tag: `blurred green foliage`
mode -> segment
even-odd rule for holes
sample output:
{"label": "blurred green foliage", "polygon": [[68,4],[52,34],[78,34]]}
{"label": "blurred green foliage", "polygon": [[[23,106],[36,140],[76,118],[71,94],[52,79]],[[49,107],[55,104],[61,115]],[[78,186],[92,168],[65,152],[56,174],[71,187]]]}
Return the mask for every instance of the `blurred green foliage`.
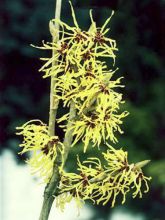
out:
{"label": "blurred green foliage", "polygon": [[[93,8],[93,14],[98,25],[103,23],[113,8],[116,12],[110,25],[110,33],[111,37],[117,40],[119,51],[117,55],[117,66],[120,68],[117,75],[125,78],[123,82],[126,86],[123,91],[126,102],[123,108],[127,109],[130,113],[123,125],[125,133],[119,140],[118,146],[128,150],[130,161],[137,162],[144,159],[151,159],[152,162],[146,167],[146,173],[153,177],[150,193],[142,200],[136,199],[127,203],[131,210],[137,210],[144,213],[147,219],[152,220],[163,220],[165,217],[164,213],[165,197],[165,152],[164,148],[165,138],[165,77],[164,59],[165,57],[165,12],[165,0],[149,0],[137,1],[126,0],[110,1],[106,0],[98,1],[95,0],[87,1],[74,0],[73,3],[77,14],[78,20],[82,28],[88,29],[90,22],[88,14],[89,8]],[[37,72],[42,63],[37,58],[41,56],[50,55],[31,47],[30,44],[40,45],[43,39],[46,41],[51,40],[48,28],[48,22],[54,15],[54,0],[5,0],[0,6],[1,25],[0,52],[0,72],[1,106],[0,111],[1,129],[0,133],[1,149],[9,148],[16,154],[19,150],[18,145],[19,141],[15,134],[15,127],[32,118],[39,118],[44,121],[48,121],[49,95],[49,79],[42,80],[41,74]],[[72,23],[71,15],[67,1],[63,1],[62,18],[65,22]],[[74,163],[77,153],[82,152],[81,143],[77,149],[72,149],[68,163],[69,168],[74,170]],[[93,219],[98,219],[103,216],[107,219],[106,213],[108,213],[109,207],[96,207]],[[95,148],[88,152],[89,155],[98,153]],[[60,107],[60,114],[65,110]],[[59,135],[62,136],[61,130],[58,130]],[[82,153],[81,158],[85,157]]]}

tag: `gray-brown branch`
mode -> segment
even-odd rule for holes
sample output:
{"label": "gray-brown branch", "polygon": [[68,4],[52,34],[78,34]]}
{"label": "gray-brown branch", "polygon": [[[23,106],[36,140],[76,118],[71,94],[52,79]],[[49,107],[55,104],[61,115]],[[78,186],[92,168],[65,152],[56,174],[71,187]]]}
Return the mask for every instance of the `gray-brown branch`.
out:
{"label": "gray-brown branch", "polygon": [[[50,211],[54,200],[54,198],[52,195],[56,194],[55,193],[60,180],[59,169],[60,163],[61,165],[61,159],[60,155],[57,155],[56,160],[55,158],[53,169],[53,173],[51,178],[50,181],[45,188],[44,195],[44,199],[40,215],[39,220],[48,220]],[[55,127],[56,115],[58,107],[58,100],[55,100],[54,95],[55,97],[55,93],[54,89],[56,81],[54,76],[51,76],[50,96],[50,101],[49,120],[49,128],[48,128],[50,137],[55,135]],[[60,19],[61,10],[62,0],[56,0],[56,4],[55,17],[56,19]],[[57,42],[59,38],[59,24],[56,22],[55,24],[56,36],[53,35],[53,39],[52,40],[53,42]],[[52,51],[52,56],[54,56],[56,52],[54,51]],[[57,63],[52,63],[52,65],[57,65],[58,63],[58,61],[55,62]]]}

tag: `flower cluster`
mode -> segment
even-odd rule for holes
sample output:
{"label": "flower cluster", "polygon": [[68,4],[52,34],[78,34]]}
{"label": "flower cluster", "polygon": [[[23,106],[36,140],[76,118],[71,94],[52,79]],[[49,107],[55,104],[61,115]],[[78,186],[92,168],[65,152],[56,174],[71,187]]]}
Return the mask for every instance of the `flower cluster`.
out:
{"label": "flower cluster", "polygon": [[[113,142],[115,143],[117,142],[117,138],[116,138],[114,133],[117,131],[122,134],[123,132],[120,127],[119,125],[123,124],[122,119],[128,115],[128,112],[124,112],[120,114],[119,114],[114,110],[115,111],[111,110],[114,108],[115,110],[115,102],[114,104],[113,102],[114,106],[109,106],[109,102],[105,101],[103,105],[103,103],[96,106],[95,110],[91,111],[86,114],[82,114],[79,120],[76,120],[71,128],[72,130],[73,128],[73,135],[75,135],[75,139],[72,145],[73,147],[81,138],[84,143],[84,153],[89,145],[89,141],[91,140],[93,144],[93,146],[99,146],[103,138],[104,142],[109,139]],[[110,97],[114,95],[112,94],[114,93],[110,94]]]}
{"label": "flower cluster", "polygon": [[49,182],[49,180],[52,174],[53,167],[53,163],[56,157],[58,152],[62,153],[63,149],[63,145],[59,140],[58,136],[51,136],[51,138],[48,134],[48,128],[46,124],[39,120],[31,120],[26,123],[22,126],[21,127],[17,127],[18,133],[17,131],[17,135],[22,135],[24,139],[22,144],[20,144],[20,147],[22,147],[22,151],[20,153],[22,154],[28,152],[32,153],[31,154],[31,158],[26,162],[32,167],[32,172],[35,173],[39,173],[40,177],[45,181],[43,182]]}
{"label": "flower cluster", "polygon": [[[92,16],[92,11],[90,11],[91,25],[88,31],[82,31],[78,25],[72,5],[71,4],[72,15],[74,23],[73,28],[60,20],[54,19],[51,22],[52,29],[54,22],[58,22],[61,28],[60,35],[60,39],[58,42],[48,43],[43,43],[41,49],[52,50],[54,51],[52,58],[43,58],[46,62],[39,71],[44,71],[44,77],[53,76],[56,83],[55,88],[55,98],[63,101],[64,106],[69,106],[71,101],[74,101],[77,111],[77,118],[71,127],[75,140],[72,145],[73,147],[81,138],[84,143],[84,152],[85,152],[90,141],[95,145],[99,146],[102,140],[106,140],[109,139],[115,143],[117,142],[115,132],[123,133],[120,127],[122,123],[123,118],[127,116],[129,112],[120,112],[120,104],[125,103],[122,99],[122,94],[117,89],[124,86],[120,83],[122,78],[114,79],[114,75],[117,69],[113,69],[116,57],[115,52],[118,50],[116,46],[116,40],[106,37],[106,35],[109,30],[107,26],[113,14],[107,19],[102,27],[98,27],[97,28]],[[103,58],[110,58],[112,61],[112,69],[108,68],[106,63],[101,60]],[[68,120],[67,114],[57,121],[60,122]],[[58,60],[55,65],[53,63]],[[63,126],[65,131],[65,126]]]}
{"label": "flower cluster", "polygon": [[[121,149],[119,150],[114,149],[112,146],[108,145],[108,149],[106,153],[103,153],[104,158],[107,165],[103,166],[98,158],[90,158],[82,163],[78,160],[78,174],[74,173],[67,173],[63,171],[61,178],[61,184],[59,188],[59,194],[58,201],[57,205],[63,210],[65,203],[73,199],[74,199],[79,207],[83,204],[85,200],[91,200],[95,203],[104,205],[109,202],[111,203],[111,207],[113,207],[116,201],[117,195],[123,195],[122,204],[125,202],[127,193],[133,190],[132,195],[134,199],[138,194],[141,199],[142,195],[142,185],[145,185],[144,193],[148,192],[149,188],[148,185],[148,181],[152,178],[144,176],[141,167],[137,164],[128,164],[127,153]],[[62,198],[68,198],[65,200]]]}
{"label": "flower cluster", "polygon": [[[32,120],[17,128],[19,130],[18,135],[23,135],[23,143],[19,145],[23,148],[21,153],[32,152],[32,156],[27,162],[33,167],[33,172],[38,173],[43,178],[44,182],[48,183],[52,175],[54,165],[57,159],[63,163],[59,170],[60,178],[56,200],[57,206],[63,210],[66,203],[74,199],[79,207],[87,200],[93,201],[93,203],[106,205],[109,201],[113,208],[118,196],[122,197],[122,204],[124,203],[128,192],[132,192],[133,198],[137,196],[142,197],[143,192],[145,193],[149,191],[148,182],[151,178],[143,175],[142,167],[149,161],[143,161],[136,164],[128,164],[127,152],[121,150],[116,150],[107,143],[107,152],[102,153],[104,164],[97,158],[89,158],[81,163],[78,157],[78,166],[77,173],[68,173],[63,170],[64,162],[70,146],[75,146],[80,139],[84,144],[84,153],[89,146],[100,146],[103,140],[104,143],[110,141],[116,144],[117,140],[116,133],[123,133],[121,126],[125,117],[129,114],[127,111],[121,111],[120,105],[124,103],[120,90],[123,86],[121,82],[122,77],[115,79],[115,72],[118,70],[114,68],[117,48],[115,40],[106,36],[109,30],[107,26],[113,14],[106,20],[102,27],[97,27],[92,16],[92,11],[90,11],[91,25],[88,31],[81,30],[77,22],[75,14],[71,3],[70,2],[74,25],[73,27],[68,25],[60,20],[54,18],[50,23],[50,30],[55,40],[57,31],[53,23],[58,23],[60,27],[60,37],[58,41],[43,43],[40,49],[53,51],[52,58],[41,58],[45,62],[40,71],[44,72],[43,78],[52,76],[51,92],[55,81],[55,85],[51,101],[61,101],[64,107],[72,106],[71,102],[75,107],[74,111],[76,116],[72,117],[71,112],[64,114],[61,118],[57,119],[58,124],[62,127],[65,133],[64,141],[62,144],[57,136],[50,136],[48,130],[48,126],[39,120]],[[111,65],[109,69],[106,58]],[[69,142],[67,139],[67,135],[70,135]],[[143,191],[143,184],[145,188]]]}

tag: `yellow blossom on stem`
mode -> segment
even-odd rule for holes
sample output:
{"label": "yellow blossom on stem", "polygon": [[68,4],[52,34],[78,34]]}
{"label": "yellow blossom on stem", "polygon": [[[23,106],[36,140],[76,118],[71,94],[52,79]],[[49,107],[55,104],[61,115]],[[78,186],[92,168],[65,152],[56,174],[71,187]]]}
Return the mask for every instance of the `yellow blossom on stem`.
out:
{"label": "yellow blossom on stem", "polygon": [[144,176],[143,172],[141,168],[138,164],[128,164],[128,153],[121,149],[117,150],[108,144],[107,145],[108,149],[106,153],[102,153],[105,159],[106,165],[102,165],[101,161],[97,158],[89,158],[81,164],[79,157],[77,162],[78,168],[78,173],[68,173],[64,171],[61,174],[61,183],[59,187],[59,193],[58,204],[64,206],[63,193],[68,196],[69,199],[75,199],[76,197],[77,204],[82,204],[87,200],[91,200],[95,203],[105,205],[106,203],[110,203],[112,208],[114,206],[117,199],[119,195],[123,195],[122,204],[125,202],[127,193],[135,189],[132,194],[133,198],[138,195],[142,197],[142,184],[147,188],[143,192],[147,193],[149,188],[148,185],[148,181],[152,178]]}
{"label": "yellow blossom on stem", "polygon": [[51,136],[51,138],[48,134],[48,128],[46,124],[39,120],[31,120],[21,126],[16,128],[18,130],[17,135],[22,135],[23,137],[23,141],[20,145],[21,149],[23,150],[19,153],[22,154],[28,152],[32,153],[31,154],[31,158],[27,160],[27,162],[32,168],[32,173],[37,173],[44,181],[45,182],[49,182],[49,180],[52,174],[53,167],[53,163],[56,157],[57,157],[57,153],[59,152],[63,155],[63,145],[60,141],[58,137],[59,136]]}
{"label": "yellow blossom on stem", "polygon": [[[79,209],[84,204],[86,200],[90,200],[95,204],[105,204],[109,203],[113,208],[117,199],[122,197],[122,205],[126,200],[127,193],[132,193],[133,199],[137,196],[142,197],[143,193],[147,193],[149,189],[148,183],[151,178],[144,175],[142,168],[150,161],[142,161],[138,163],[128,163],[128,153],[122,149],[115,149],[106,142],[118,143],[116,134],[123,134],[122,126],[123,120],[129,113],[126,111],[120,111],[121,104],[125,102],[122,96],[121,89],[125,86],[120,82],[123,77],[115,78],[115,74],[118,68],[114,68],[117,48],[116,41],[106,35],[109,31],[108,25],[114,13],[114,11],[101,27],[97,27],[92,15],[92,11],[90,11],[91,26],[87,31],[81,30],[78,24],[74,10],[70,1],[72,16],[74,25],[70,26],[64,22],[57,18],[50,21],[50,31],[53,38],[53,42],[42,42],[42,46],[34,47],[44,50],[53,51],[51,58],[41,58],[44,62],[43,66],[38,70],[43,72],[43,78],[51,77],[51,98],[49,123],[49,127],[40,120],[32,120],[17,128],[17,135],[23,135],[23,142],[19,145],[22,149],[21,154],[31,152],[31,158],[26,161],[32,168],[32,172],[39,175],[47,185],[45,192],[45,198],[42,211],[44,214],[50,210],[48,199],[52,200],[52,196],[56,197],[56,205],[63,211],[66,203],[74,199]],[[79,141],[83,141],[85,153],[90,145],[99,147],[103,141],[107,148],[107,152],[102,152],[103,161],[95,157],[91,157],[81,162],[77,156],[77,171],[74,173],[65,172],[64,167],[71,146],[76,146]],[[65,133],[63,143],[59,139],[54,133],[54,124],[56,121]],[[70,111],[56,119],[56,114],[59,101],[63,103],[63,107],[70,107]],[[110,63],[112,68],[109,68],[106,61]]]}
{"label": "yellow blossom on stem", "polygon": [[[115,136],[115,132],[117,131],[122,134],[123,132],[120,127],[122,123],[122,119],[128,115],[128,112],[117,113],[117,109],[118,107],[114,106],[118,103],[112,103],[109,101],[107,103],[105,98],[105,104],[103,105],[99,105],[97,106],[95,111],[90,112],[89,111],[87,115],[81,113],[80,120],[73,121],[73,126],[70,128],[73,129],[73,135],[75,135],[75,139],[72,145],[73,147],[81,138],[84,143],[84,152],[85,152],[88,146],[91,140],[94,146],[96,145],[98,146],[100,145],[102,140],[104,140],[104,142],[108,139],[109,139],[115,143],[117,142],[117,138]],[[109,96],[113,96],[112,94]]]}

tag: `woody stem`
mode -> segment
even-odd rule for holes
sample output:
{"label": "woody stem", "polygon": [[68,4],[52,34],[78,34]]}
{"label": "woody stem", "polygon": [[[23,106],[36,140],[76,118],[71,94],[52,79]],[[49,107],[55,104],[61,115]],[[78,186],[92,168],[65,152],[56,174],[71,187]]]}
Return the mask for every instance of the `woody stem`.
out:
{"label": "woody stem", "polygon": [[[56,190],[59,183],[60,178],[59,171],[59,167],[61,163],[61,159],[59,155],[58,155],[54,161],[53,172],[52,176],[48,184],[46,185],[44,193],[44,199],[40,215],[39,220],[48,220],[50,211],[54,200],[54,195]],[[49,121],[49,126],[48,128],[50,137],[55,135],[55,127],[56,115],[58,107],[58,100],[55,99],[55,89],[54,91],[56,81],[54,76],[51,76],[50,96],[50,102]],[[60,19],[61,10],[62,0],[56,0],[56,4],[55,17],[56,19]],[[59,25],[56,21],[55,25],[56,35],[57,36],[53,36],[52,42],[57,42],[59,39]],[[52,63],[52,65],[57,65],[59,61],[55,61],[57,62]],[[52,56],[54,56],[56,52],[53,50],[52,52]]]}

